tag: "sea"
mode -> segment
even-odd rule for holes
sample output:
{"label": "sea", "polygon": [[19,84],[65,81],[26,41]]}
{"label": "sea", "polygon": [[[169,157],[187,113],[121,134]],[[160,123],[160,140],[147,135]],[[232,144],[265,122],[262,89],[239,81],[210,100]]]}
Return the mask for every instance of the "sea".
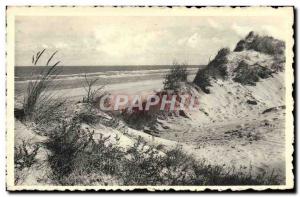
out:
{"label": "sea", "polygon": [[[101,78],[116,77],[132,77],[144,75],[152,75],[166,73],[170,69],[171,65],[153,65],[155,66],[150,65],[134,66],[130,65],[125,66],[116,66],[57,66],[57,75],[56,79],[71,79],[75,77],[84,77],[85,75],[89,77],[97,77]],[[47,67],[43,66],[15,66],[15,81],[22,81],[33,80],[37,78],[42,72]],[[193,72],[200,67],[197,65],[189,65],[187,70]]]}
{"label": "sea", "polygon": [[[159,66],[155,65],[156,66],[58,66],[57,69],[56,76],[52,78],[50,86],[49,84],[49,89],[52,89],[52,85],[56,89],[72,89],[82,87],[85,82],[86,78],[89,80],[96,80],[95,86],[100,86],[104,85],[106,86],[112,84],[122,84],[132,82],[142,81],[147,80],[163,80],[163,79],[170,69],[172,65],[163,65]],[[15,66],[15,95],[22,95],[26,90],[30,81],[38,80],[43,72],[48,67],[42,66]],[[186,67],[190,75],[195,75],[200,66],[192,65]]]}

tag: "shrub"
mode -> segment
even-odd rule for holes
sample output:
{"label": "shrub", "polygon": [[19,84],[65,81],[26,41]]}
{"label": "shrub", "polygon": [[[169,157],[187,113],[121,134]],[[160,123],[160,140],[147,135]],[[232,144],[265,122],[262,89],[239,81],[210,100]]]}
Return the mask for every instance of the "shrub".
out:
{"label": "shrub", "polygon": [[96,110],[91,107],[93,106],[86,106],[89,108],[76,114],[76,118],[80,121],[78,122],[85,123],[91,125],[93,125],[101,121],[100,120],[100,119],[98,115],[97,114]]}
{"label": "shrub", "polygon": [[180,88],[180,83],[182,82],[186,82],[187,80],[188,73],[187,70],[187,66],[184,64],[179,64],[175,62],[174,62],[172,67],[169,72],[165,77],[164,86],[164,90],[171,90],[178,91]]}
{"label": "shrub", "polygon": [[258,37],[255,39],[253,41],[250,45],[249,48],[257,51],[271,55],[282,54],[284,54],[285,47],[285,43],[284,42],[273,38],[274,37],[266,36],[261,36],[263,37]]}
{"label": "shrub", "polygon": [[184,153],[180,148],[167,151],[165,159],[166,166],[170,173],[166,176],[168,181],[166,184],[169,185],[266,185],[279,184],[278,178],[273,172],[269,175],[265,172],[263,172],[255,176],[256,175],[251,174],[252,170],[251,165],[248,172],[244,172],[242,166],[236,171],[234,167],[228,169],[223,166],[219,165],[212,165],[208,164],[205,160],[200,161],[196,161],[193,157]]}
{"label": "shrub", "polygon": [[109,140],[110,136],[106,137],[100,136],[99,141],[92,141],[91,146],[78,154],[75,159],[72,159],[72,164],[68,163],[71,167],[71,172],[61,178],[60,184],[65,185],[91,185],[95,184],[100,185],[114,184],[131,186],[136,185],[274,185],[279,184],[278,177],[273,173],[269,175],[265,172],[259,174],[255,176],[251,174],[251,167],[248,172],[244,172],[242,167],[237,170],[234,168],[227,169],[220,165],[211,165],[206,163],[205,160],[197,161],[191,156],[185,153],[178,147],[171,150],[163,151],[163,145],[156,146],[148,145],[140,136],[137,140],[127,151],[117,145],[113,145]]}
{"label": "shrub", "polygon": [[52,169],[53,175],[53,179],[60,183],[64,176],[66,176],[70,174],[74,168],[75,160],[78,154],[84,151],[86,147],[90,144],[92,140],[93,132],[88,130],[84,130],[80,128],[81,124],[77,117],[76,117],[67,122],[62,122],[49,136],[48,140],[44,143],[45,147],[52,153],[48,157],[48,161]]}
{"label": "shrub", "polygon": [[263,67],[258,64],[253,65],[249,65],[243,61],[241,61],[236,69],[234,70],[235,76],[233,79],[235,82],[238,82],[244,85],[255,85],[257,81],[258,82],[260,78],[263,78],[264,79],[269,77],[272,76],[273,71],[265,67]]}
{"label": "shrub", "polygon": [[228,63],[227,56],[230,52],[230,49],[228,48],[223,48],[219,50],[215,58],[210,62],[209,63],[207,67],[208,71],[208,73],[211,77],[215,78],[219,78],[225,79],[227,76],[227,66],[226,64]]}
{"label": "shrub", "polygon": [[50,130],[54,127],[61,122],[62,118],[63,120],[65,115],[64,112],[65,104],[65,100],[47,98],[45,99],[41,100],[36,104],[35,111],[32,113],[31,118],[36,124],[37,129],[45,133],[43,134],[47,134],[49,129]]}
{"label": "shrub", "polygon": [[211,87],[210,78],[220,78],[225,79],[227,76],[227,65],[226,65],[228,61],[226,56],[230,53],[230,49],[228,48],[223,48],[218,51],[218,52],[215,58],[211,61],[208,64],[204,69],[199,68],[199,69],[197,73],[193,82],[199,87],[201,88],[201,90],[207,94],[210,93],[210,92],[208,88],[210,85]]}
{"label": "shrub", "polygon": [[267,54],[272,55],[283,55],[285,50],[285,42],[272,38],[274,37],[268,36],[260,36],[252,31],[246,36],[246,38],[238,42],[236,47],[233,51],[253,50]]}
{"label": "shrub", "polygon": [[[122,160],[125,154],[124,153],[120,147],[118,147],[118,143],[120,139],[118,136],[115,136],[116,145],[114,145],[110,142],[111,136],[105,137],[101,134],[100,133],[100,137],[96,140],[93,141],[93,144],[90,151],[87,151],[91,154],[88,154],[87,161],[89,161],[90,165],[90,170],[96,172],[100,171],[106,174],[112,175],[114,176],[119,174],[120,172],[120,165],[122,164]],[[86,156],[84,156],[78,159],[81,159],[80,160]],[[116,161],[120,161],[121,162],[116,162]]]}
{"label": "shrub", "polygon": [[203,69],[199,69],[195,77],[194,82],[204,93],[209,94],[210,92],[211,91],[207,88],[210,86],[211,86],[209,73],[207,68]]}
{"label": "shrub", "polygon": [[189,155],[183,152],[179,146],[174,149],[166,151],[166,154],[163,160],[164,166],[163,174],[164,180],[164,184],[169,185],[193,185],[192,181],[195,176],[194,172],[192,168],[194,163],[196,163],[194,159]]}
{"label": "shrub", "polygon": [[237,44],[234,50],[235,52],[239,52],[244,50],[245,48],[246,43],[245,40],[240,40]]}
{"label": "shrub", "polygon": [[36,161],[36,156],[40,147],[39,145],[31,145],[23,140],[22,145],[15,147],[14,154],[15,168],[18,170],[22,170],[22,169],[31,167]]}
{"label": "shrub", "polygon": [[197,161],[191,156],[183,152],[181,148],[178,147],[174,149],[166,151],[164,154],[158,154],[162,147],[160,146],[148,146],[148,149],[144,141],[138,140],[128,152],[130,155],[131,160],[125,160],[122,170],[123,185],[261,185],[280,184],[275,174],[268,175],[264,172],[255,176],[251,174],[251,167],[248,172],[243,172],[241,167],[237,172],[234,168],[226,169],[220,165],[213,165],[207,164],[205,160]]}
{"label": "shrub", "polygon": [[[73,161],[72,172],[66,176],[65,175],[61,181],[64,185],[89,185],[97,183],[98,184],[105,184],[106,181],[105,176],[113,177],[117,177],[118,180],[122,173],[121,168],[125,154],[125,153],[121,148],[117,146],[113,146],[109,141],[112,136],[105,137],[101,134],[98,140],[93,140],[89,146],[86,150],[79,153]],[[117,144],[120,138],[116,137]]]}
{"label": "shrub", "polygon": [[151,129],[155,129],[155,126],[157,122],[157,118],[164,112],[162,111],[156,111],[144,110],[142,111],[134,111],[132,112],[124,111],[121,115],[122,120],[130,127],[139,130],[144,130],[145,127],[150,127]]}
{"label": "shrub", "polygon": [[165,178],[160,175],[164,167],[163,156],[158,153],[162,146],[154,147],[156,146],[147,146],[145,141],[140,137],[139,137],[132,147],[126,151],[127,156],[128,154],[128,159],[124,160],[122,168],[122,172],[123,172],[121,177],[124,185],[158,185],[163,183],[163,178]]}
{"label": "shrub", "polygon": [[38,161],[36,157],[38,153],[40,146],[35,144],[31,144],[27,142],[23,141],[21,145],[16,146],[14,149],[14,180],[15,184],[19,184],[22,183],[22,182],[28,173],[30,168],[34,165],[38,163]]}

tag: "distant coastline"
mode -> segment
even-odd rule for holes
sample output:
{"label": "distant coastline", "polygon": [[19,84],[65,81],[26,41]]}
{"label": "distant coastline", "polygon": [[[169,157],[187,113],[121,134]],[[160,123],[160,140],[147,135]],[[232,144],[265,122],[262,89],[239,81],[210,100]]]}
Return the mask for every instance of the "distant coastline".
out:
{"label": "distant coastline", "polygon": [[[59,74],[58,75],[62,77],[66,77],[80,75],[85,74],[92,75],[93,73],[96,75],[102,75],[100,74],[106,75],[125,74],[128,72],[134,72],[143,71],[147,70],[148,71],[158,72],[161,70],[169,69],[171,65],[147,65],[149,66],[143,65],[142,66],[136,65],[127,65],[123,66],[117,65],[119,66],[57,66]],[[28,80],[35,76],[36,75],[40,74],[40,73],[44,67],[45,66],[16,66],[15,69],[15,80],[17,81],[21,81]],[[187,65],[188,69],[197,69],[202,66],[196,65]]]}

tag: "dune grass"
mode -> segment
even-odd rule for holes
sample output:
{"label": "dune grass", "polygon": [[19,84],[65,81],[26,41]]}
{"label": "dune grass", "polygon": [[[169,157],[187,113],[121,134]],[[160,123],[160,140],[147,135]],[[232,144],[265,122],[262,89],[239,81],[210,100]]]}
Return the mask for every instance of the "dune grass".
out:
{"label": "dune grass", "polygon": [[[31,116],[34,111],[38,101],[44,94],[46,89],[51,81],[51,79],[57,75],[57,71],[56,67],[60,62],[59,61],[50,66],[49,65],[54,56],[57,52],[54,52],[50,57],[47,62],[45,68],[41,70],[36,80],[31,81],[28,83],[27,92],[24,98],[23,107],[25,116]],[[32,62],[35,67],[38,63],[41,57],[44,53],[45,49],[44,50],[37,52],[37,54],[36,55],[32,57]]]}
{"label": "dune grass", "polygon": [[53,177],[50,178],[60,182],[61,182],[62,177],[69,174],[72,170],[75,163],[74,161],[78,154],[85,149],[85,148],[91,141],[93,133],[86,130],[82,130],[80,127],[80,123],[78,118],[74,117],[70,122],[64,122],[51,132],[47,141],[42,144],[52,153],[48,157],[48,161],[52,170]]}
{"label": "dune grass", "polygon": [[83,83],[83,86],[86,92],[86,95],[83,97],[82,102],[85,103],[93,104],[96,100],[96,97],[99,96],[100,91],[105,87],[104,85],[97,88],[94,87],[99,79],[98,78],[92,79],[88,79],[87,75],[85,73],[85,79]]}
{"label": "dune grass", "polygon": [[[53,81],[59,73],[57,66],[59,65],[60,61],[56,61],[55,63],[51,63],[57,52],[57,51],[50,55],[43,67],[38,67],[42,69],[37,69],[36,78],[29,82],[24,96],[23,105],[23,109],[15,109],[15,117],[22,121],[34,122],[36,125],[40,126],[40,129],[46,128],[49,123],[55,124],[61,120],[63,113],[61,112],[64,108],[65,100],[63,100],[56,95],[53,95],[47,91],[50,87],[55,88]],[[38,51],[32,58],[32,64],[35,66],[39,65],[42,57],[46,50]]]}
{"label": "dune grass", "polygon": [[[51,62],[57,52],[52,53],[41,70],[37,69],[33,70],[39,72],[35,74],[35,79],[29,82],[24,96],[23,105],[21,109],[15,107],[15,117],[24,123],[32,124],[33,122],[36,127],[35,131],[38,131],[37,134],[45,135],[47,130],[49,130],[50,125],[55,125],[57,121],[61,120],[63,115],[61,109],[64,105],[64,101],[57,99],[52,98],[51,95],[46,93],[46,91],[49,87],[53,79],[57,76],[58,72],[57,67],[60,62],[58,61],[53,64]],[[32,144],[24,140],[22,144],[14,147],[15,175],[16,173],[15,181],[17,184],[22,174],[22,170],[31,168],[37,161],[36,157],[40,149],[40,144]],[[45,48],[32,56],[32,65],[35,66],[40,65],[39,63],[43,54],[45,54]]]}

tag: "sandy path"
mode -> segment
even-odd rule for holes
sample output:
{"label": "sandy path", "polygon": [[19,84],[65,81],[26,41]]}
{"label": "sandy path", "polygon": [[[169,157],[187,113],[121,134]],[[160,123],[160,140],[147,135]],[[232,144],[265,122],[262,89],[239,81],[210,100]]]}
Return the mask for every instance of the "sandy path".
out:
{"label": "sandy path", "polygon": [[284,180],[285,172],[285,150],[284,131],[284,114],[281,112],[274,112],[276,113],[265,114],[258,117],[256,116],[233,120],[217,124],[213,123],[205,126],[189,121],[180,121],[176,120],[176,127],[162,132],[160,136],[165,139],[180,142],[192,147],[190,153],[199,159],[204,158],[209,162],[213,164],[224,165],[228,167],[235,166],[238,170],[241,166],[245,172],[249,171],[250,165],[252,168],[252,173],[260,173],[265,171],[268,173],[272,173],[272,169],[278,175],[281,180]]}

